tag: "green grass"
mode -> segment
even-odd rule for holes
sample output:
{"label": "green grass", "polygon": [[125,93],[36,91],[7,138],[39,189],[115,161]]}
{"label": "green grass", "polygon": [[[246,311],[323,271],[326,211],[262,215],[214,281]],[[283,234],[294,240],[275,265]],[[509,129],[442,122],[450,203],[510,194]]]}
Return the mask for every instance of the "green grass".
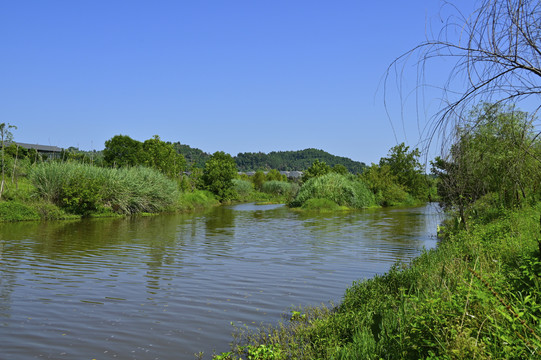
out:
{"label": "green grass", "polygon": [[451,221],[445,236],[438,248],[425,252],[409,264],[398,263],[386,274],[357,282],[347,289],[340,304],[334,307],[309,308],[294,312],[290,319],[275,326],[260,329],[256,331],[237,330],[228,359],[248,358],[247,345],[254,349],[264,346],[273,349],[278,359],[541,359],[541,256],[539,248],[541,204],[520,210],[500,212],[498,217],[472,219],[468,230],[454,229]]}
{"label": "green grass", "polygon": [[219,201],[217,199],[210,191],[202,190],[196,190],[193,192],[185,192],[180,194],[179,199],[178,205],[178,209],[182,211],[187,211],[200,210],[207,209],[219,205]]}
{"label": "green grass", "polygon": [[374,197],[372,193],[360,179],[353,179],[347,176],[334,173],[329,174],[313,178],[307,181],[300,189],[295,199],[289,205],[293,207],[302,207],[311,199],[326,199],[331,201],[340,206],[356,209],[367,208],[375,205]]}
{"label": "green grass", "polygon": [[32,207],[22,203],[15,201],[6,202],[5,200],[0,203],[0,221],[15,221],[36,220],[40,220],[40,216],[38,212]]}

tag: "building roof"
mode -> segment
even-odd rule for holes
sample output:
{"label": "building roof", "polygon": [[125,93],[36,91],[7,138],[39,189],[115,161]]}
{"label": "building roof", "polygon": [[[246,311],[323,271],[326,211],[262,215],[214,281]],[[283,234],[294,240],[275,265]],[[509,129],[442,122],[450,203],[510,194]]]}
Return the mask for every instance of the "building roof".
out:
{"label": "building roof", "polygon": [[62,152],[63,149],[59,147],[55,146],[42,145],[36,144],[31,144],[18,142],[14,142],[15,144],[27,149],[34,149],[38,151],[39,152]]}

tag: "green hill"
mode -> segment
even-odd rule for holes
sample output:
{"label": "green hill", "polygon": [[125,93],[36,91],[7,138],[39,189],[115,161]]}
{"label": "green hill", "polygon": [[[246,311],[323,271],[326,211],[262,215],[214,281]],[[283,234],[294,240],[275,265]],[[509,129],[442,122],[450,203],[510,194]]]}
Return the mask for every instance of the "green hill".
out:
{"label": "green hill", "polygon": [[[312,148],[295,151],[274,151],[267,154],[262,152],[254,153],[252,152],[240,153],[234,158],[240,172],[275,169],[281,171],[303,171],[310,167],[315,160],[323,161],[330,166],[334,166],[340,164],[344,166],[352,173],[361,173],[367,165],[362,162],[354,161],[348,158],[333,155],[325,151]],[[202,150],[195,148],[177,142],[172,144],[176,150],[185,157],[188,165],[199,168],[203,168],[206,161],[210,155]]]}
{"label": "green hill", "polygon": [[240,171],[250,171],[274,169],[281,171],[301,171],[305,170],[311,166],[313,162],[317,159],[324,162],[328,165],[333,166],[340,164],[344,166],[352,173],[361,173],[366,166],[366,164],[343,157],[336,156],[319,149],[310,148],[305,150],[293,151],[283,151],[271,152],[267,154],[259,152],[257,153],[240,153],[234,158]]}

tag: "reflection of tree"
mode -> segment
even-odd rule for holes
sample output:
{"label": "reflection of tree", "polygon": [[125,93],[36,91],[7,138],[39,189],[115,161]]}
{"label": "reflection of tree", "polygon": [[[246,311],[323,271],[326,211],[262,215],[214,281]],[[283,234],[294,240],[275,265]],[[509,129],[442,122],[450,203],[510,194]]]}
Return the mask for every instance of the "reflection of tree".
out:
{"label": "reflection of tree", "polygon": [[373,244],[373,248],[384,247],[391,247],[398,258],[402,258],[411,254],[412,249],[417,249],[422,242],[428,239],[430,233],[435,233],[437,224],[438,214],[435,208],[431,206],[414,208],[393,208],[373,209],[356,212],[337,214],[300,214],[302,227],[299,231],[309,231],[311,235],[306,237],[306,243],[315,252],[328,252],[329,244],[333,243],[337,246],[341,246],[341,242],[348,241],[362,241],[369,244]]}
{"label": "reflection of tree", "polygon": [[209,237],[221,235],[234,236],[234,227],[235,213],[232,209],[224,207],[220,207],[215,209],[212,213],[208,213],[205,217],[205,222],[206,234],[207,238]]}
{"label": "reflection of tree", "polygon": [[205,236],[204,240],[205,246],[211,253],[216,253],[225,254],[231,251],[230,243],[235,235],[235,212],[233,209],[226,207],[218,207],[213,211],[206,214],[205,219]]}
{"label": "reflection of tree", "polygon": [[12,255],[19,252],[17,248],[21,246],[17,244],[7,245],[4,240],[0,240],[0,265],[1,263],[0,272],[0,319],[9,317],[11,301],[11,294],[16,284],[16,271],[12,271],[11,268],[16,268],[16,265],[18,257]]}
{"label": "reflection of tree", "polygon": [[[71,264],[75,267],[79,264],[84,264],[85,270],[90,262],[100,263],[104,262],[115,264],[116,268],[107,265],[107,271],[116,271],[120,268],[125,268],[123,264],[133,262],[134,258],[125,256],[131,253],[149,252],[145,262],[144,255],[137,255],[148,266],[149,282],[148,287],[154,289],[158,286],[159,280],[163,275],[162,267],[181,261],[182,239],[177,239],[177,227],[182,216],[174,216],[162,215],[153,217],[139,217],[116,219],[100,219],[77,221],[61,221],[22,223],[5,223],[0,228],[0,239],[7,239],[0,244],[5,244],[1,256],[7,256],[6,246],[10,245],[9,256],[10,260],[22,258],[36,259],[38,265],[44,262],[55,262],[60,261]],[[0,273],[0,292],[1,300],[5,299],[15,279],[5,275],[10,275],[8,262],[1,262]],[[101,267],[97,266],[93,270],[99,271]],[[7,300],[1,302],[8,304]],[[21,242],[26,239],[30,241]]]}

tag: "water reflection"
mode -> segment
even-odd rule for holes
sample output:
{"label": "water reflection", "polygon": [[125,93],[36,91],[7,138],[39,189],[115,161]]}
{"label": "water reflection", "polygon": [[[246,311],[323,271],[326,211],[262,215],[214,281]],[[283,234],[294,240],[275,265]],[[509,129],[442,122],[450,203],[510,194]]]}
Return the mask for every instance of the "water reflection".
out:
{"label": "water reflection", "polygon": [[187,357],[200,350],[225,349],[230,339],[230,322],[250,324],[276,320],[290,306],[317,304],[331,300],[338,301],[345,288],[355,280],[386,271],[395,260],[412,258],[423,246],[432,247],[437,243],[434,237],[438,216],[433,206],[410,209],[389,209],[331,214],[300,214],[281,206],[244,204],[237,206],[216,208],[208,213],[69,222],[3,224],[0,228],[0,330],[5,356],[9,358],[25,358],[39,356],[46,358],[103,358],[151,359]]}

